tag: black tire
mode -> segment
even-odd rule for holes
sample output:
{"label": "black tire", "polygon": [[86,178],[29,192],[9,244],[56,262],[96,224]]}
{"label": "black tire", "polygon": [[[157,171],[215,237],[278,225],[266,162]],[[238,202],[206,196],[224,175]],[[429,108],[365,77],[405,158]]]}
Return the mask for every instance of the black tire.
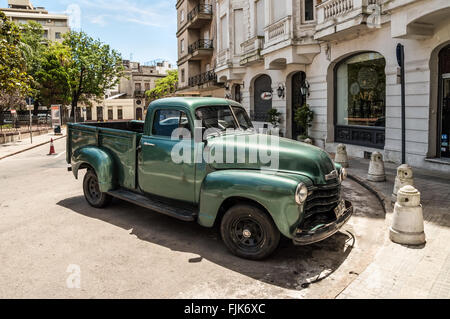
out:
{"label": "black tire", "polygon": [[84,178],[83,183],[83,189],[86,200],[92,207],[97,208],[104,208],[111,203],[112,197],[105,193],[100,192],[98,182],[97,176],[93,170],[88,170]]}
{"label": "black tire", "polygon": [[252,260],[261,260],[266,258],[272,254],[278,246],[280,239],[280,233],[273,221],[266,213],[257,207],[243,204],[234,206],[227,211],[224,216],[221,223],[221,235],[225,244],[232,253],[239,257]]}

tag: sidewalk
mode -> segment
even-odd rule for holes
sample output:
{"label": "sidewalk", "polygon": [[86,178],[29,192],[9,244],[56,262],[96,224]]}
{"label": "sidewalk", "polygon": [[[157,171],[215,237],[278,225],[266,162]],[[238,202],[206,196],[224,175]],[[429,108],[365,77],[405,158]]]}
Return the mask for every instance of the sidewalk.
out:
{"label": "sidewalk", "polygon": [[359,159],[350,159],[349,176],[363,183],[377,193],[380,198],[384,200],[387,209],[385,233],[379,235],[385,237],[385,244],[378,252],[372,264],[340,294],[338,298],[450,298],[450,249],[448,244],[450,240],[450,174],[440,173],[413,168],[416,188],[421,192],[425,223],[426,244],[419,247],[405,246],[392,243],[389,239],[389,228],[392,223],[393,207],[391,203],[391,196],[394,185],[397,165],[390,163],[385,163],[387,181],[382,183],[368,182],[366,178],[369,164],[369,160]]}
{"label": "sidewalk", "polygon": [[17,141],[9,143],[4,144],[0,144],[0,160],[23,152],[27,150],[31,149],[50,143],[50,139],[57,140],[65,137],[66,132],[63,128],[62,133],[64,135],[55,135],[52,130],[51,133],[37,136],[33,136],[33,143],[31,143],[30,137],[24,134],[22,136],[22,141]]}

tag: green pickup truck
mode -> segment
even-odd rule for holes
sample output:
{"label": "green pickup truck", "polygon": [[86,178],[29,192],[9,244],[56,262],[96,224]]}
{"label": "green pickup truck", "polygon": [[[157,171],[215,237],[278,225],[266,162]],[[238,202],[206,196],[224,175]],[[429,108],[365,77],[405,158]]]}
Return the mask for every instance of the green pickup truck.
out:
{"label": "green pickup truck", "polygon": [[349,219],[353,213],[352,204],[341,197],[341,184],[347,175],[345,169],[332,161],[326,152],[314,146],[267,134],[257,134],[244,108],[232,100],[209,98],[167,98],[150,103],[145,121],[138,121],[74,124],[68,124],[67,153],[68,168],[77,179],[80,170],[86,169],[83,184],[85,198],[90,205],[96,208],[105,208],[113,197],[189,222],[196,222],[205,227],[218,226],[224,242],[231,252],[239,257],[256,260],[267,258],[277,247],[282,234],[298,245],[306,245],[326,239],[336,233]]}

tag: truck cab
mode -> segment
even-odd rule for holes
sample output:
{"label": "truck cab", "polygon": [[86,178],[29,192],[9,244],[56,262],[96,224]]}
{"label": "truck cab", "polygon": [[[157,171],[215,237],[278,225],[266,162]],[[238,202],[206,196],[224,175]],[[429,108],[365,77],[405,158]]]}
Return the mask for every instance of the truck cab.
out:
{"label": "truck cab", "polygon": [[306,245],[320,241],[333,235],[348,221],[353,212],[352,204],[342,199],[341,184],[346,175],[345,169],[334,163],[327,153],[319,148],[292,140],[264,134],[258,134],[245,110],[240,104],[230,100],[211,98],[169,98],[152,102],[148,109],[145,121],[77,124],[68,124],[67,161],[76,179],[81,169],[86,169],[83,185],[85,197],[89,204],[98,208],[105,208],[115,197],[185,221],[196,222],[205,227],[218,226],[224,242],[231,252],[240,257],[257,260],[266,258],[277,248],[281,235],[291,238],[295,244]]}

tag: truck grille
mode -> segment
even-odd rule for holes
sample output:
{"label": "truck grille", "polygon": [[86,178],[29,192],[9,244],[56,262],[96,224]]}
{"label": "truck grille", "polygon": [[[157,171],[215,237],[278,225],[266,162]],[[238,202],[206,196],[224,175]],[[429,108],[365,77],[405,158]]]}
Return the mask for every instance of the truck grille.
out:
{"label": "truck grille", "polygon": [[341,185],[338,183],[333,183],[333,184],[310,187],[309,191],[309,195],[306,202],[305,207],[305,213],[304,220],[314,215],[322,213],[326,213],[334,210],[337,206],[341,198]]}

